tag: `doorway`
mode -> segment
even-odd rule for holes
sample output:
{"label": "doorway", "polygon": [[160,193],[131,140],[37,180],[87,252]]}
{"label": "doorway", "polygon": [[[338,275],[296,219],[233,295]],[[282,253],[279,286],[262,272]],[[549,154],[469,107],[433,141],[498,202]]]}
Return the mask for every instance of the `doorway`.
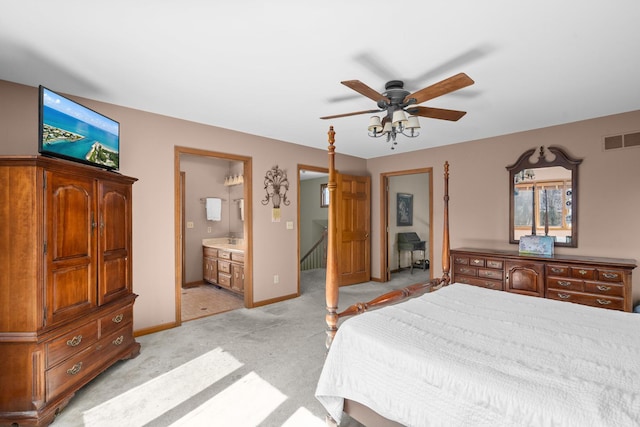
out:
{"label": "doorway", "polygon": [[[253,307],[252,254],[252,199],[251,158],[230,154],[176,146],[174,150],[175,210],[175,246],[176,278],[175,282],[176,320],[177,325],[192,318],[215,314],[216,309],[207,309],[195,317],[191,314],[185,319],[185,302],[194,299],[186,292],[193,288],[205,285],[195,300],[218,295],[218,300],[211,300],[213,305],[229,309],[231,302],[227,297],[231,296],[236,299],[235,307]],[[215,280],[210,280],[205,268],[211,263],[203,257],[203,240],[212,240],[228,243],[232,239],[239,243],[239,258],[245,258],[242,262],[232,266],[237,268],[242,281],[234,281],[243,285],[243,291],[228,295],[220,293],[232,291],[217,285]],[[207,207],[212,198],[218,203],[218,215],[211,217]]]}
{"label": "doorway", "polygon": [[[391,280],[393,274],[409,269],[416,273],[416,282],[419,276],[424,276],[429,280],[432,276],[430,267],[432,259],[433,247],[432,237],[433,233],[432,184],[432,168],[422,168],[410,170],[385,173],[381,174],[381,229],[382,249],[380,255],[381,276],[385,282]],[[420,241],[424,241],[425,251],[399,251],[397,237],[399,233],[415,233]],[[399,218],[398,207],[405,209],[404,213],[400,213],[403,217]],[[406,211],[406,202],[410,200],[410,211]]]}
{"label": "doorway", "polygon": [[305,165],[298,165],[298,225],[298,294],[304,293],[304,283],[320,283],[326,272],[326,232],[328,225],[328,205],[324,196],[323,189],[328,181],[328,168]]}

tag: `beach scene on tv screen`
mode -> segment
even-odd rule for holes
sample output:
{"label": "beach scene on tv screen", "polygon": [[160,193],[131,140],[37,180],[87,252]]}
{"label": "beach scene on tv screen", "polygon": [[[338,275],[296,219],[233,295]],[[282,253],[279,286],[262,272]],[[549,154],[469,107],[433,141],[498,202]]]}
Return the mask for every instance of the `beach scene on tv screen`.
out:
{"label": "beach scene on tv screen", "polygon": [[82,160],[108,168],[119,169],[119,134],[118,123],[89,109],[43,88],[42,135],[42,151],[54,154],[56,153],[67,157]]}

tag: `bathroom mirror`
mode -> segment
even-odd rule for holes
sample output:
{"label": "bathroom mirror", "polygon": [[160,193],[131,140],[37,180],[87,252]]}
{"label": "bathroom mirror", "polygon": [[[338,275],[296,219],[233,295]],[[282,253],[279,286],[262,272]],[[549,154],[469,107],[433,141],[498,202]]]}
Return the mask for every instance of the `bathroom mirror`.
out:
{"label": "bathroom mirror", "polygon": [[545,148],[541,146],[538,152],[537,161],[534,157],[536,152],[535,148],[524,152],[513,165],[507,167],[509,174],[509,196],[510,204],[509,227],[510,243],[519,243],[520,236],[527,235],[554,236],[556,246],[577,247],[578,239],[578,167],[582,160],[572,158],[560,148],[552,146]]}

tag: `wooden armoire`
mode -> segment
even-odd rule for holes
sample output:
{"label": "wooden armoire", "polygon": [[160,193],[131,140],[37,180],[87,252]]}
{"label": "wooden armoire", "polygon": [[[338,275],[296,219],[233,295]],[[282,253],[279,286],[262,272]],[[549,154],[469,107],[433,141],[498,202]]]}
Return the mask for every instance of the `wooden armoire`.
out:
{"label": "wooden armoire", "polygon": [[141,347],[133,337],[133,306],[136,296],[132,291],[132,186],[136,179],[86,165],[38,156],[0,156],[0,425],[48,425],[80,388],[118,360],[137,356]]}

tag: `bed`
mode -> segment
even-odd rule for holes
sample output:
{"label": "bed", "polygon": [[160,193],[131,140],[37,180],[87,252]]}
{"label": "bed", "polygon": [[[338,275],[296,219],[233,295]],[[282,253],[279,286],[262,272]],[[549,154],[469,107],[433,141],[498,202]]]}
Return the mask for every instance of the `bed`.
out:
{"label": "bed", "polygon": [[[344,413],[368,426],[640,426],[640,315],[491,290],[449,281],[448,166],[445,162],[444,185],[443,275],[427,283],[417,284],[338,311],[337,254],[331,223],[335,224],[335,204],[329,203],[329,235],[327,269],[327,355],[315,395],[326,409],[328,425],[340,425]],[[329,192],[335,191],[334,132],[329,128]]]}

